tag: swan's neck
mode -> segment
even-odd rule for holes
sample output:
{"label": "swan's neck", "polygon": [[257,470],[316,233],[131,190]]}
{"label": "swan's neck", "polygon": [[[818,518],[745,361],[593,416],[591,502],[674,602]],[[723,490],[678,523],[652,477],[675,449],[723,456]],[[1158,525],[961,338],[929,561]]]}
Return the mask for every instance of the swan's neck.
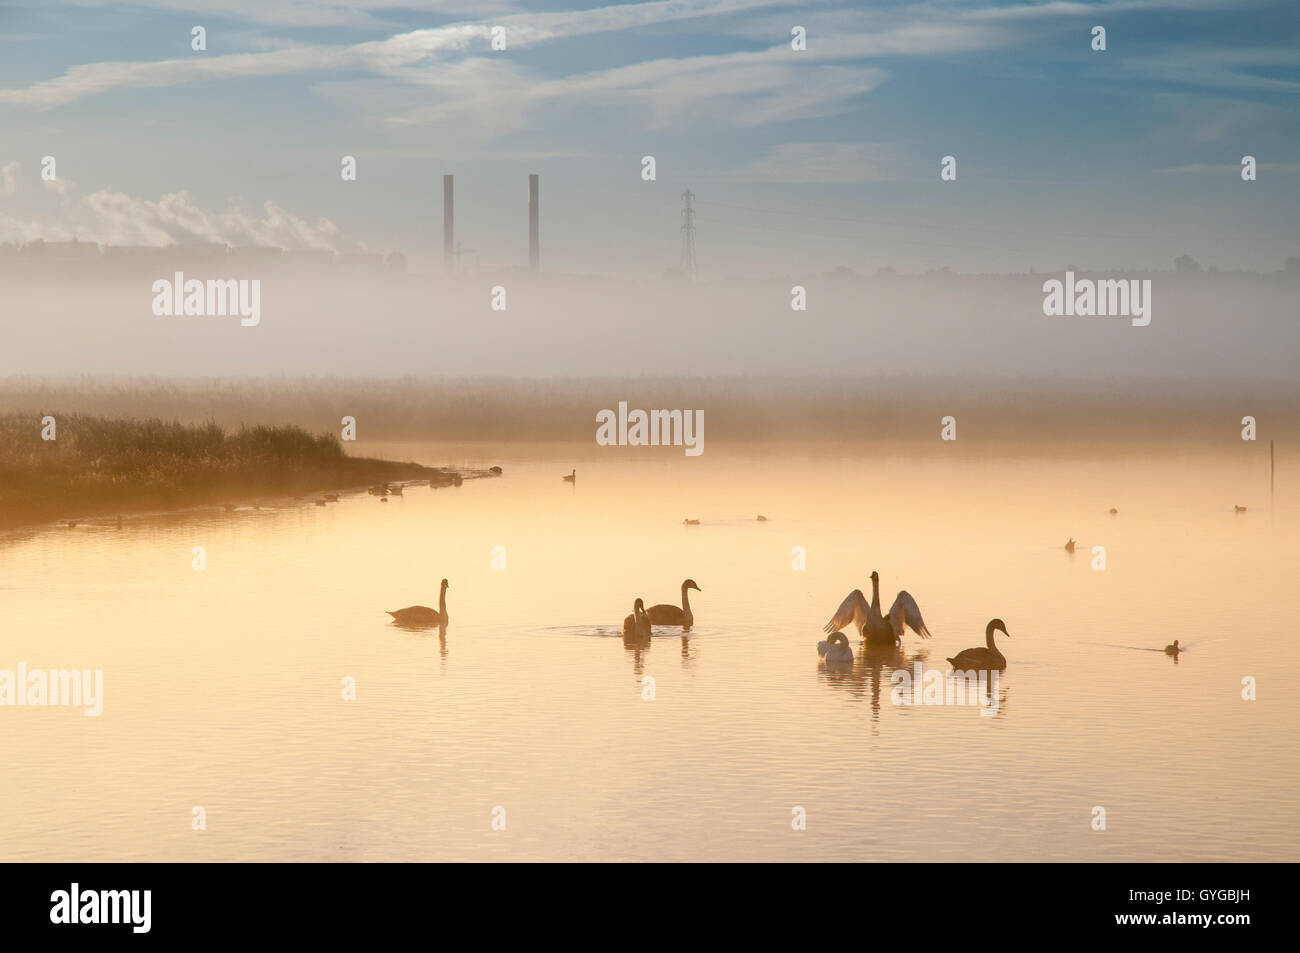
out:
{"label": "swan's neck", "polygon": [[440,590],[439,609],[440,614],[446,614],[446,587],[442,587]]}
{"label": "swan's neck", "polygon": [[688,613],[690,612],[688,591],[690,590],[683,584],[681,591],[683,613]]}
{"label": "swan's neck", "polygon": [[872,578],[872,608],[879,612],[880,603],[879,596],[879,585],[877,576]]}
{"label": "swan's neck", "polygon": [[994,635],[995,629],[991,625],[986,628],[986,645],[991,650],[996,651],[994,640]]}

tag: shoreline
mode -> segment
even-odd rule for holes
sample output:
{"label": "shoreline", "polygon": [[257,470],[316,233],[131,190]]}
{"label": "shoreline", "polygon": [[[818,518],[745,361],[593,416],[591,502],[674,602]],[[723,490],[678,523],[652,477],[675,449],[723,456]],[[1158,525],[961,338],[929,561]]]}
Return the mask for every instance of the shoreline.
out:
{"label": "shoreline", "polygon": [[18,530],[57,527],[62,524],[112,526],[119,519],[172,516],[211,510],[234,512],[313,506],[322,494],[353,495],[369,491],[372,486],[382,483],[390,486],[443,488],[459,486],[466,481],[497,476],[492,471],[469,468],[429,467],[411,462],[388,461],[375,458],[346,458],[368,466],[356,468],[345,481],[308,479],[281,489],[251,487],[201,493],[185,499],[181,494],[164,505],[150,505],[147,499],[131,496],[75,505],[53,499],[15,505],[0,505],[0,535]]}
{"label": "shoreline", "polygon": [[348,456],[341,440],[330,432],[312,433],[293,425],[242,425],[234,431],[213,422],[190,424],[158,418],[115,418],[74,413],[42,415],[0,414],[0,529],[121,517],[125,513],[163,512],[215,505],[231,511],[243,503],[258,507],[263,499],[306,501],[309,497],[398,483],[426,483],[434,487],[459,485],[468,477],[492,475],[492,470],[427,466],[410,461]]}

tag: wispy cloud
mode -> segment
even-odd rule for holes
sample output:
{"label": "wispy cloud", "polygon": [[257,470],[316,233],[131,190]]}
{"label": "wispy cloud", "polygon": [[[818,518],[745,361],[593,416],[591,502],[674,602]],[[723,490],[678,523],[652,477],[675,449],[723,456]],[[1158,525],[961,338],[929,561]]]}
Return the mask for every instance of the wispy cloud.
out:
{"label": "wispy cloud", "polygon": [[489,52],[493,26],[505,27],[510,48],[525,48],[557,39],[632,29],[688,19],[726,15],[779,4],[779,0],[656,0],[649,2],[561,12],[511,15],[488,21],[463,22],[395,35],[383,40],[347,45],[314,45],[267,52],[211,56],[200,54],[184,58],[145,62],[101,62],[70,67],[63,76],[24,87],[0,90],[0,103],[52,107],[120,88],[155,88],[222,79],[299,74],[326,71],[358,70],[395,78],[416,66],[428,63],[441,54],[464,51],[477,44],[483,52]]}

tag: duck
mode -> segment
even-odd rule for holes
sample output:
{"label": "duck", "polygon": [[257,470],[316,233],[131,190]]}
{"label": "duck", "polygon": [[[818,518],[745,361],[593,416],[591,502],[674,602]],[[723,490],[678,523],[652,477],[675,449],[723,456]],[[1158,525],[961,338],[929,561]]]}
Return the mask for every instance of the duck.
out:
{"label": "duck", "polygon": [[387,503],[388,501],[388,496],[384,496],[379,499],[380,504],[381,503]]}
{"label": "duck", "polygon": [[1113,507],[1109,509],[1109,514],[1113,516],[1118,514],[1118,509],[1114,507]]}
{"label": "duck", "polygon": [[899,590],[886,618],[880,613],[879,576],[874,570],[871,574],[873,593],[872,601],[868,603],[860,589],[855,589],[844,599],[833,617],[824,627],[825,632],[830,633],[838,631],[851,624],[860,632],[864,641],[875,644],[891,644],[900,640],[906,625],[925,640],[932,636],[923,620],[919,607],[913,597],[905,590]]}
{"label": "duck", "polygon": [[1247,507],[1239,505],[1234,505],[1234,513],[1243,513],[1247,511]]}
{"label": "duck", "polygon": [[841,632],[835,632],[826,640],[819,642],[817,648],[819,656],[829,663],[840,662],[851,662],[855,659],[847,637]]}
{"label": "duck", "polygon": [[1071,553],[1075,551],[1076,546],[1076,542],[1072,536],[1063,547],[1066,552]]}
{"label": "duck", "polygon": [[1179,640],[1175,639],[1173,643],[1164,648],[1164,653],[1173,656],[1177,656],[1181,651],[1179,644]]}
{"label": "duck", "polygon": [[493,466],[489,468],[489,472],[495,475],[502,475],[503,471],[502,467],[498,466]]}
{"label": "duck", "polygon": [[647,614],[651,623],[659,625],[681,626],[689,629],[693,624],[693,616],[688,599],[688,589],[701,590],[693,579],[688,578],[681,583],[681,594],[682,606],[678,606],[670,604],[658,604],[649,608]]}
{"label": "duck", "polygon": [[449,587],[448,579],[442,578],[440,586],[439,609],[435,610],[429,607],[421,605],[412,606],[388,612],[396,623],[411,626],[433,626],[446,627],[448,623],[448,615],[446,605],[446,592]]}
{"label": "duck", "polygon": [[651,620],[645,611],[643,599],[639,597],[634,602],[633,613],[625,617],[622,628],[622,634],[625,639],[649,639],[652,633]]}
{"label": "duck", "polygon": [[756,521],[767,521],[767,517],[761,514],[756,516]]}
{"label": "duck", "polygon": [[1009,637],[1003,621],[995,617],[987,624],[985,633],[986,647],[976,647],[964,649],[955,656],[947,659],[955,670],[1004,670],[1007,666],[1007,659],[994,645],[994,631],[1000,631]]}
{"label": "duck", "polygon": [[563,481],[567,482],[576,483],[576,469],[573,469],[570,474],[562,477]]}
{"label": "duck", "polygon": [[700,525],[700,520],[687,518],[683,520],[683,525]]}

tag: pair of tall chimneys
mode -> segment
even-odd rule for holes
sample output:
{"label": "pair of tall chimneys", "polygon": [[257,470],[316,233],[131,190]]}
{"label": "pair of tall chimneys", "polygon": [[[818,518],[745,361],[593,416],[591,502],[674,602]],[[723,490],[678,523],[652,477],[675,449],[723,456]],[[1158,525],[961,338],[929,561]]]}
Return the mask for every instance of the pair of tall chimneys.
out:
{"label": "pair of tall chimneys", "polygon": [[[444,253],[444,266],[447,274],[455,271],[454,219],[454,198],[453,175],[445,174],[443,178],[444,190],[444,229],[443,233]],[[529,174],[529,270],[535,273],[539,271],[539,175]]]}

